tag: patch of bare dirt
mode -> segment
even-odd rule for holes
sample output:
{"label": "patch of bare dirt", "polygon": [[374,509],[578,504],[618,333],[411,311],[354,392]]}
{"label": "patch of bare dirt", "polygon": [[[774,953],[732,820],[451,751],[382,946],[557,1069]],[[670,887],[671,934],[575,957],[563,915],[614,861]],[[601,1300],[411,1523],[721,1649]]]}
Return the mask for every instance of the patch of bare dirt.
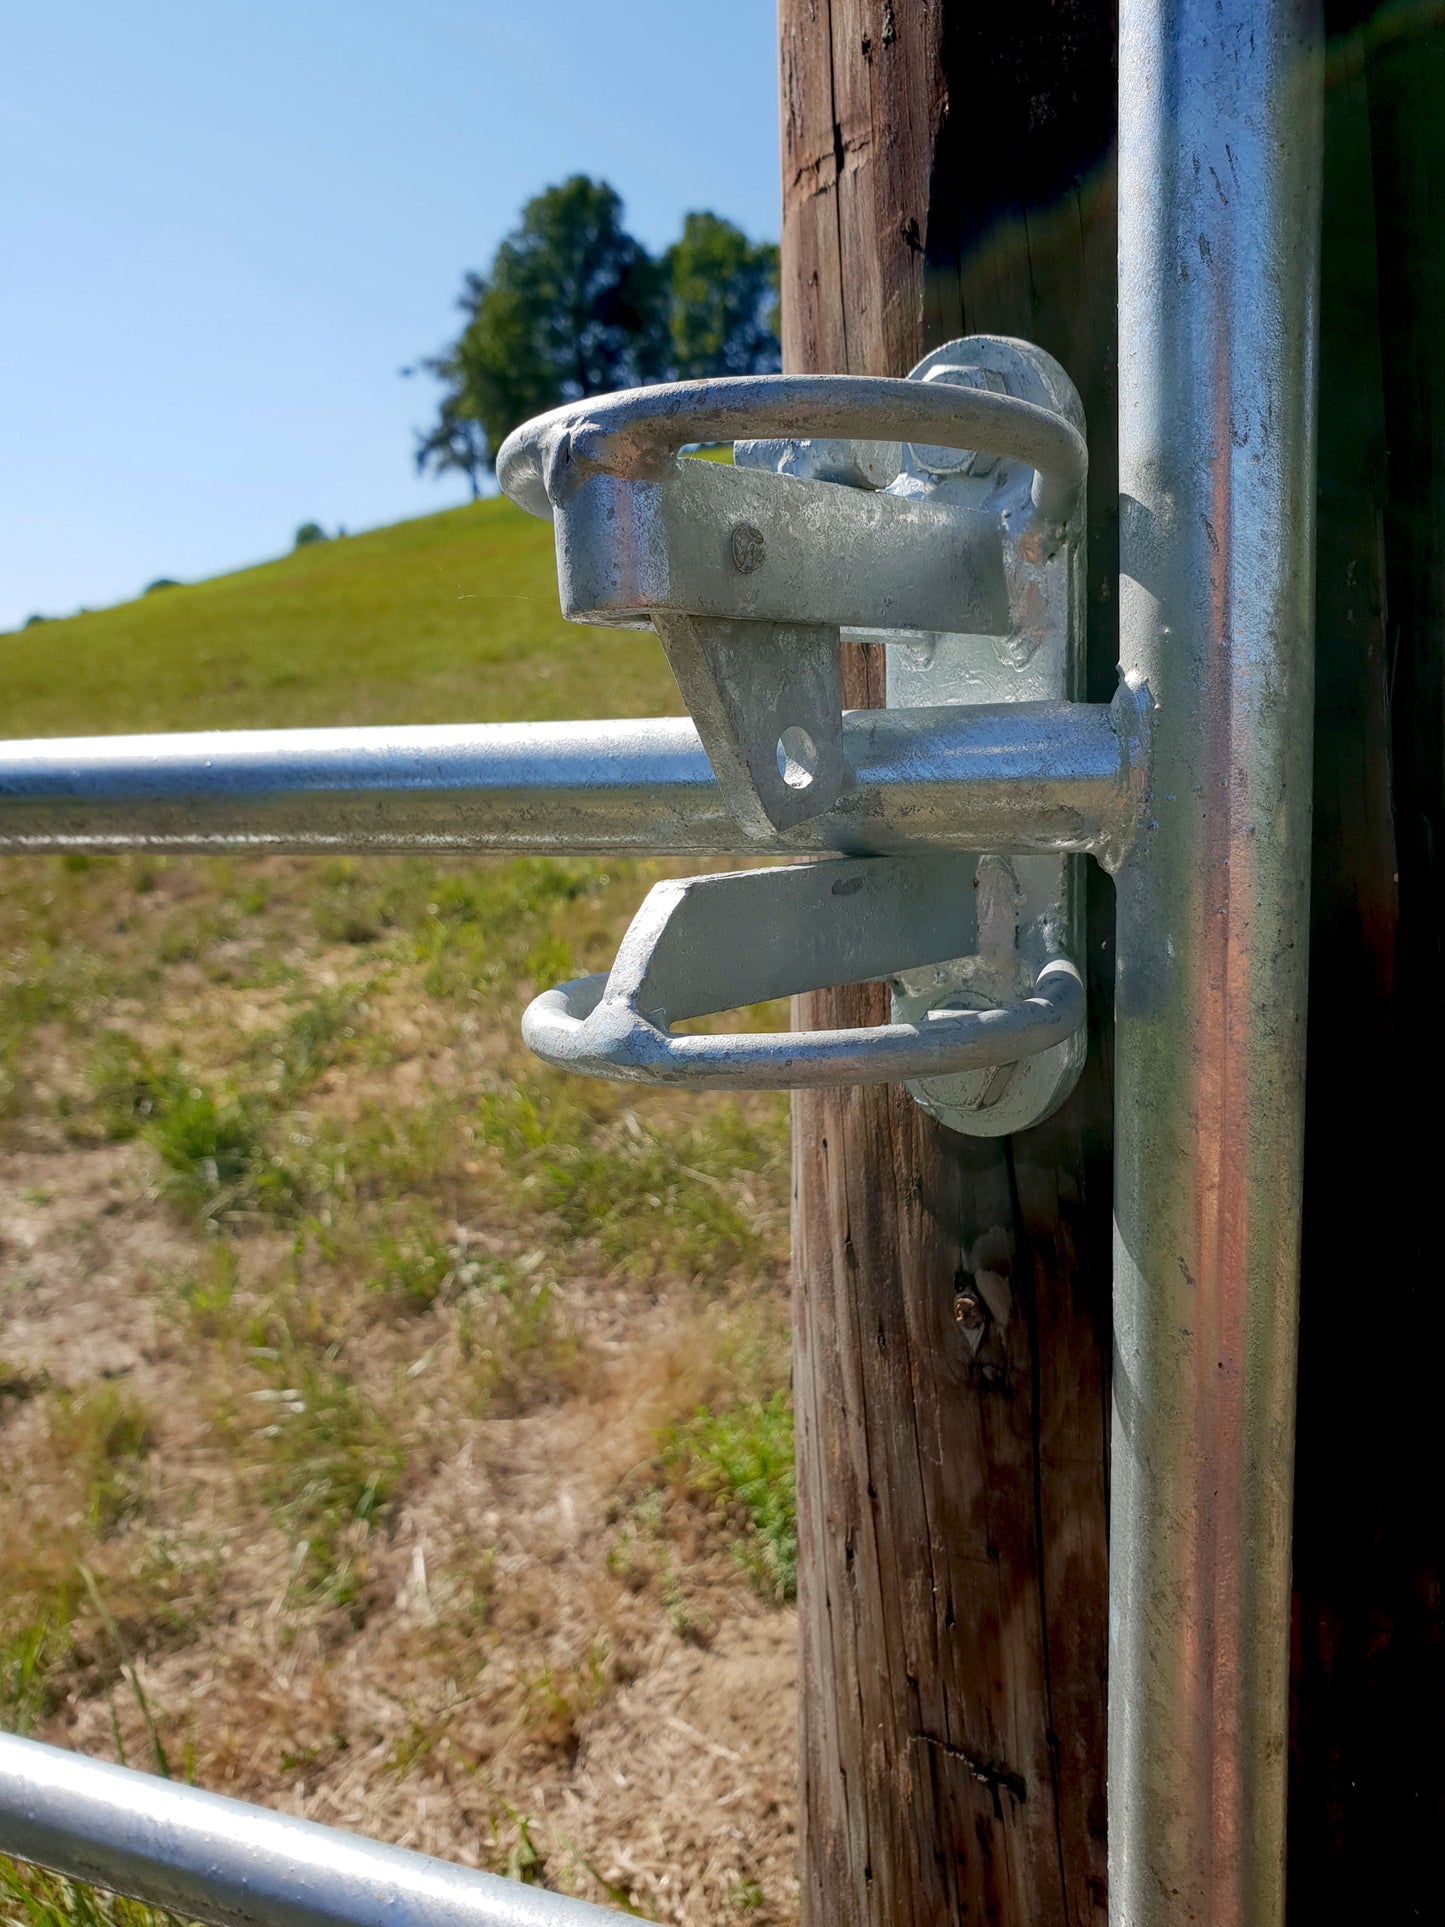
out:
{"label": "patch of bare dirt", "polygon": [[[174,1767],[221,1791],[602,1900],[622,1898],[680,1927],[749,1919],[785,1927],[796,1915],[793,1613],[756,1597],[721,1544],[636,1526],[629,1497],[663,1419],[705,1389],[715,1325],[692,1295],[581,1275],[560,1286],[566,1318],[587,1363],[574,1385],[515,1415],[477,1414],[447,1308],[424,1326],[378,1325],[369,1367],[378,1384],[402,1388],[408,1465],[394,1506],[367,1543],[365,1592],[352,1620],[295,1609],[298,1546],[258,1498],[256,1467],[216,1424],[217,1362],[176,1319],[165,1283],[205,1260],[207,1240],[165,1201],[153,1151],[136,1143],[12,1151],[0,1171],[0,1273],[5,1319],[0,1355],[18,1380],[63,1388],[118,1381],[154,1416],[147,1503],[96,1563],[169,1559],[171,1615],[163,1638],[125,1619],[134,1673]],[[91,1656],[37,1735],[99,1755],[149,1765],[147,1725],[134,1691],[97,1661]],[[36,1399],[0,1402],[0,1442],[32,1464],[43,1505],[45,1436]],[[284,1263],[282,1240],[245,1240],[242,1275]]]}

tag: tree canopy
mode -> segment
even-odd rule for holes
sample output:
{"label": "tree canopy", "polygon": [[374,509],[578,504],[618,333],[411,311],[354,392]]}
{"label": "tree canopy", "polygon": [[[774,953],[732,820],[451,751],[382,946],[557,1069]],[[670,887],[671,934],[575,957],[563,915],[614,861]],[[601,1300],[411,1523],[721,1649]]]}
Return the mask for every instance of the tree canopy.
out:
{"label": "tree canopy", "polygon": [[779,250],[775,243],[751,243],[737,226],[708,212],[686,214],[682,236],[663,256],[663,275],[667,292],[670,375],[676,379],[699,379],[717,375],[767,373],[779,368]]}
{"label": "tree canopy", "polygon": [[688,213],[680,239],[656,259],[624,228],[622,200],[607,183],[578,175],[537,195],[524,207],[519,225],[503,240],[486,274],[467,273],[459,303],[465,322],[458,337],[443,353],[420,364],[443,385],[436,423],[416,440],[418,470],[465,472],[473,488],[507,434],[521,422],[560,403],[649,381],[771,371],[779,366],[776,245],[752,242],[737,226],[708,212]]}

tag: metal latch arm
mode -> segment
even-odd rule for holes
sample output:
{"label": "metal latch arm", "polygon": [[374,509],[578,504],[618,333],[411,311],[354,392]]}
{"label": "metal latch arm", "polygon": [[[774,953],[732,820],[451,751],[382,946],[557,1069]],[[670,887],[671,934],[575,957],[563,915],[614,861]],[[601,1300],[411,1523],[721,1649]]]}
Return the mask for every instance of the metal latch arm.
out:
{"label": "metal latch arm", "polygon": [[955,956],[977,940],[972,866],[950,858],[841,860],[661,883],[650,892],[624,938],[611,971],[544,991],[523,1014],[523,1038],[536,1053],[563,1070],[621,1081],[686,1084],[695,1088],[784,1088],[921,1079],[1013,1063],[1069,1041],[1084,1022],[1085,995],[1076,967],[1060,956],[1043,966],[1031,995],[1000,1007],[930,1011],[919,1020],[850,1030],[674,1035],[671,1024],[835,984],[867,981]]}

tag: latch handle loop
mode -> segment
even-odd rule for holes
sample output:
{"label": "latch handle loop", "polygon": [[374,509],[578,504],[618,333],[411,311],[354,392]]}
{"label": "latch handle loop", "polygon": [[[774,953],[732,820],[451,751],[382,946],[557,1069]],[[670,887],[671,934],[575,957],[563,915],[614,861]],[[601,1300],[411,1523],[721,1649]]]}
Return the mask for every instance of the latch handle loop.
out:
{"label": "latch handle loop", "polygon": [[894,1023],[858,1029],[824,1029],[799,1032],[676,1035],[645,1017],[626,1001],[608,996],[609,976],[600,973],[544,991],[526,1010],[521,1027],[524,1040],[537,1055],[561,1070],[613,1080],[709,1089],[791,1089],[901,1082],[1011,1064],[1067,1041],[1084,1022],[1085,994],[1076,968],[1060,958],[1042,969],[1032,996],[1013,1004],[983,1010],[936,1012],[921,1025]]}
{"label": "latch handle loop", "polygon": [[711,1088],[782,1088],[905,1081],[1011,1064],[1068,1041],[1085,1021],[1085,992],[1076,967],[1060,956],[1045,963],[1029,996],[991,1008],[934,1010],[918,1020],[850,1030],[675,1035],[671,1023],[834,984],[866,981],[957,955],[973,942],[973,867],[955,858],[868,858],[830,861],[657,884],[623,939],[612,971],[561,985],[536,997],[523,1016],[522,1031],[529,1048],[560,1069],[617,1080]]}
{"label": "latch handle loop", "polygon": [[496,471],[501,488],[517,505],[546,520],[569,490],[597,472],[647,480],[663,473],[681,449],[691,444],[756,438],[901,441],[983,451],[1020,462],[1034,469],[1033,505],[1047,522],[1065,521],[1087,477],[1087,444],[1073,424],[1049,408],[1009,395],[939,382],[838,375],[776,375],[723,378],[634,389],[565,404],[514,429],[498,453]]}

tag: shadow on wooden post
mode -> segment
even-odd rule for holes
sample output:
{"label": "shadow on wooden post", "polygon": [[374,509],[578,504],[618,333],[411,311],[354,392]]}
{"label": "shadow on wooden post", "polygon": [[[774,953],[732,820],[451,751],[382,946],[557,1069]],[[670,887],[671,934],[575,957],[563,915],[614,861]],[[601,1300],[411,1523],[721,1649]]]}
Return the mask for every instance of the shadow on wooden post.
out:
{"label": "shadow on wooden post", "polygon": [[1445,1629],[1445,1512],[1439,1497],[1439,1415],[1445,1319],[1435,1199],[1441,1179],[1445,1038],[1424,1012],[1438,1001],[1445,956],[1445,196],[1445,8],[1330,4],[1322,277],[1314,841],[1295,1535],[1295,1592],[1288,1918],[1317,1927],[1367,1919],[1384,1927],[1441,1917],[1440,1841],[1445,1830]]}

